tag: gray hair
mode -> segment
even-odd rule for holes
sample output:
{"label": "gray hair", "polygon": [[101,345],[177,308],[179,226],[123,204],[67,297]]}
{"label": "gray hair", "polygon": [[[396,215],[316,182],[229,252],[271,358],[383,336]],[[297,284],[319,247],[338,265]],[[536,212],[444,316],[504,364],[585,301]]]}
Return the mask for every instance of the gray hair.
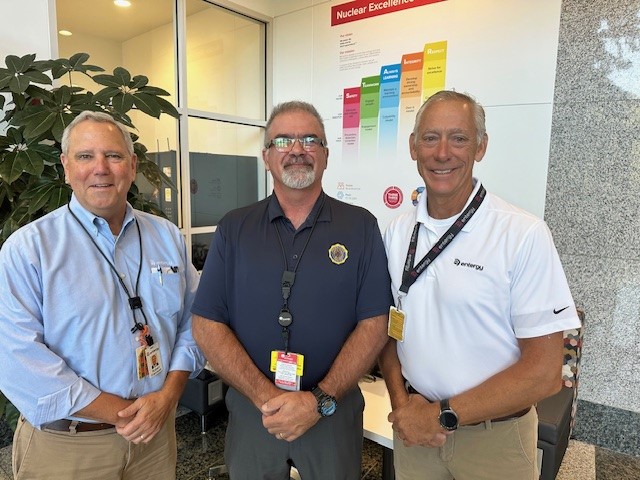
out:
{"label": "gray hair", "polygon": [[100,112],[85,110],[78,115],[64,130],[61,141],[61,150],[64,155],[68,155],[70,132],[80,123],[89,120],[101,123],[109,123],[117,127],[121,132],[129,155],[134,155],[134,146],[131,136],[127,127],[117,121],[110,115],[104,112]]}
{"label": "gray hair", "polygon": [[323,120],[316,108],[310,103],[302,101],[287,101],[274,106],[265,127],[264,134],[264,140],[263,140],[265,148],[266,148],[271,139],[269,137],[270,133],[269,131],[272,123],[278,115],[295,111],[302,111],[311,114],[317,121],[321,127],[322,135],[322,140],[326,142],[326,135]]}
{"label": "gray hair", "polygon": [[418,130],[424,113],[427,108],[434,103],[440,101],[460,101],[470,104],[473,110],[475,127],[477,132],[477,140],[479,144],[486,134],[485,115],[483,107],[470,95],[465,93],[461,93],[451,90],[442,90],[432,95],[425,101],[417,112],[413,131],[414,137],[414,142],[418,141],[419,134]]}

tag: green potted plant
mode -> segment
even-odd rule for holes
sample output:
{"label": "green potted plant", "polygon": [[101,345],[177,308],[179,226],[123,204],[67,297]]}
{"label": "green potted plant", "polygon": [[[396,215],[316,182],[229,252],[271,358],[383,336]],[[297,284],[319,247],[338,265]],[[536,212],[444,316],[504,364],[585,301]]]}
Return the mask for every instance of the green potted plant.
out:
{"label": "green potted plant", "polygon": [[[125,68],[117,67],[111,75],[96,72],[104,72],[104,68],[86,63],[90,56],[85,53],[78,53],[68,58],[61,58],[54,60],[36,60],[36,54],[22,56],[8,55],[5,60],[6,68],[0,68],[0,96],[0,108],[5,112],[0,127],[7,130],[0,138],[0,247],[9,235],[25,224],[67,203],[71,196],[71,189],[65,182],[64,173],[60,160],[62,134],[65,127],[83,110],[104,111],[128,127],[136,129],[128,114],[134,108],[152,117],[159,118],[162,112],[178,119],[179,114],[175,107],[163,97],[170,95],[165,90],[149,85],[147,76],[140,75],[132,76]],[[137,169],[151,185],[160,189],[163,184],[175,189],[175,185],[147,155],[147,148],[137,141],[139,137],[132,133],[135,152],[138,158]],[[135,208],[163,216],[158,205],[144,197],[134,182],[128,194],[128,200]],[[0,391],[0,419],[4,413],[7,422],[14,428],[18,413]],[[86,75],[96,87],[95,93],[72,83],[72,74]]]}
{"label": "green potted plant", "polygon": [[[148,77],[141,75],[133,76],[123,67],[114,68],[112,75],[99,73],[103,68],[86,63],[90,56],[85,53],[78,53],[68,58],[38,61],[35,54],[22,56],[8,55],[5,60],[6,68],[0,68],[0,94],[0,109],[6,110],[3,120],[7,132],[0,136],[0,246],[15,229],[69,202],[71,190],[64,180],[64,173],[59,157],[61,152],[60,143],[63,129],[83,110],[105,111],[123,124],[136,129],[127,113],[134,108],[157,119],[163,112],[177,119],[179,115],[174,106],[162,97],[170,94],[166,91],[148,84]],[[165,184],[175,189],[171,181],[146,154],[147,148],[133,135],[135,152],[138,158],[138,171],[154,186],[158,188]],[[158,205],[146,199],[133,183],[128,198],[134,208],[162,215]],[[72,72],[91,78],[97,89],[95,93],[72,84]],[[55,87],[46,87],[65,76],[67,83],[58,82]]]}

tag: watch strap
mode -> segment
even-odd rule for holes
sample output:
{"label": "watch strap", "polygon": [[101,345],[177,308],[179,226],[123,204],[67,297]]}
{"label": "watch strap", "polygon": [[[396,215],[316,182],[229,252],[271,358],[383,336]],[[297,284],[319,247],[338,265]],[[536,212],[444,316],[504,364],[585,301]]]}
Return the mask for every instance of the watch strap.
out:
{"label": "watch strap", "polygon": [[333,414],[337,406],[336,398],[324,392],[318,385],[312,389],[312,392],[315,397],[317,401],[317,409],[319,414],[323,417],[329,416]]}

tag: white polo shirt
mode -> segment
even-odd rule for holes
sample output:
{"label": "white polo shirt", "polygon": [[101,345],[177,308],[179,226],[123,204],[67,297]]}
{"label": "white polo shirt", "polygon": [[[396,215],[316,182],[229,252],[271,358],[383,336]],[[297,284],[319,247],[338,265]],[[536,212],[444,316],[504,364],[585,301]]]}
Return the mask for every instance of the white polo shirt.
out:
{"label": "white polo shirt", "polygon": [[[544,221],[487,192],[486,197],[477,212],[452,242],[420,276],[401,300],[401,306],[406,315],[404,341],[396,344],[404,376],[418,392],[432,400],[452,397],[477,385],[516,362],[520,355],[516,338],[530,338],[578,327],[580,323],[561,263],[548,228]],[[396,218],[385,231],[385,242],[394,298],[397,304],[410,238],[416,222],[420,223],[416,260],[417,264],[458,216],[439,221],[428,217],[425,192],[415,210]],[[481,183],[474,180],[476,184],[467,204],[473,198]]]}

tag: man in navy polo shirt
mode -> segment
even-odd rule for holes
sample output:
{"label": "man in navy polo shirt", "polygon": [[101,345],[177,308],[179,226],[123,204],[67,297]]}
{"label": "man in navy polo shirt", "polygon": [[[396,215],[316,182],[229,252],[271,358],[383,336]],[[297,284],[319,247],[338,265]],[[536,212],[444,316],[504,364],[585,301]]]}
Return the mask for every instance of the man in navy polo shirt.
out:
{"label": "man in navy polo shirt", "polygon": [[253,480],[257,478],[288,479],[290,464],[294,464],[304,479],[360,479],[361,462],[363,397],[356,383],[370,369],[386,341],[387,312],[392,301],[384,248],[376,219],[364,209],[337,201],[323,193],[321,182],[329,153],[322,119],[313,106],[303,102],[287,102],[274,107],[265,129],[264,164],[273,177],[274,193],[259,203],[231,212],[220,221],[203,270],[200,286],[192,309],[194,337],[214,369],[230,386],[226,400],[229,413],[225,457],[231,478]]}

